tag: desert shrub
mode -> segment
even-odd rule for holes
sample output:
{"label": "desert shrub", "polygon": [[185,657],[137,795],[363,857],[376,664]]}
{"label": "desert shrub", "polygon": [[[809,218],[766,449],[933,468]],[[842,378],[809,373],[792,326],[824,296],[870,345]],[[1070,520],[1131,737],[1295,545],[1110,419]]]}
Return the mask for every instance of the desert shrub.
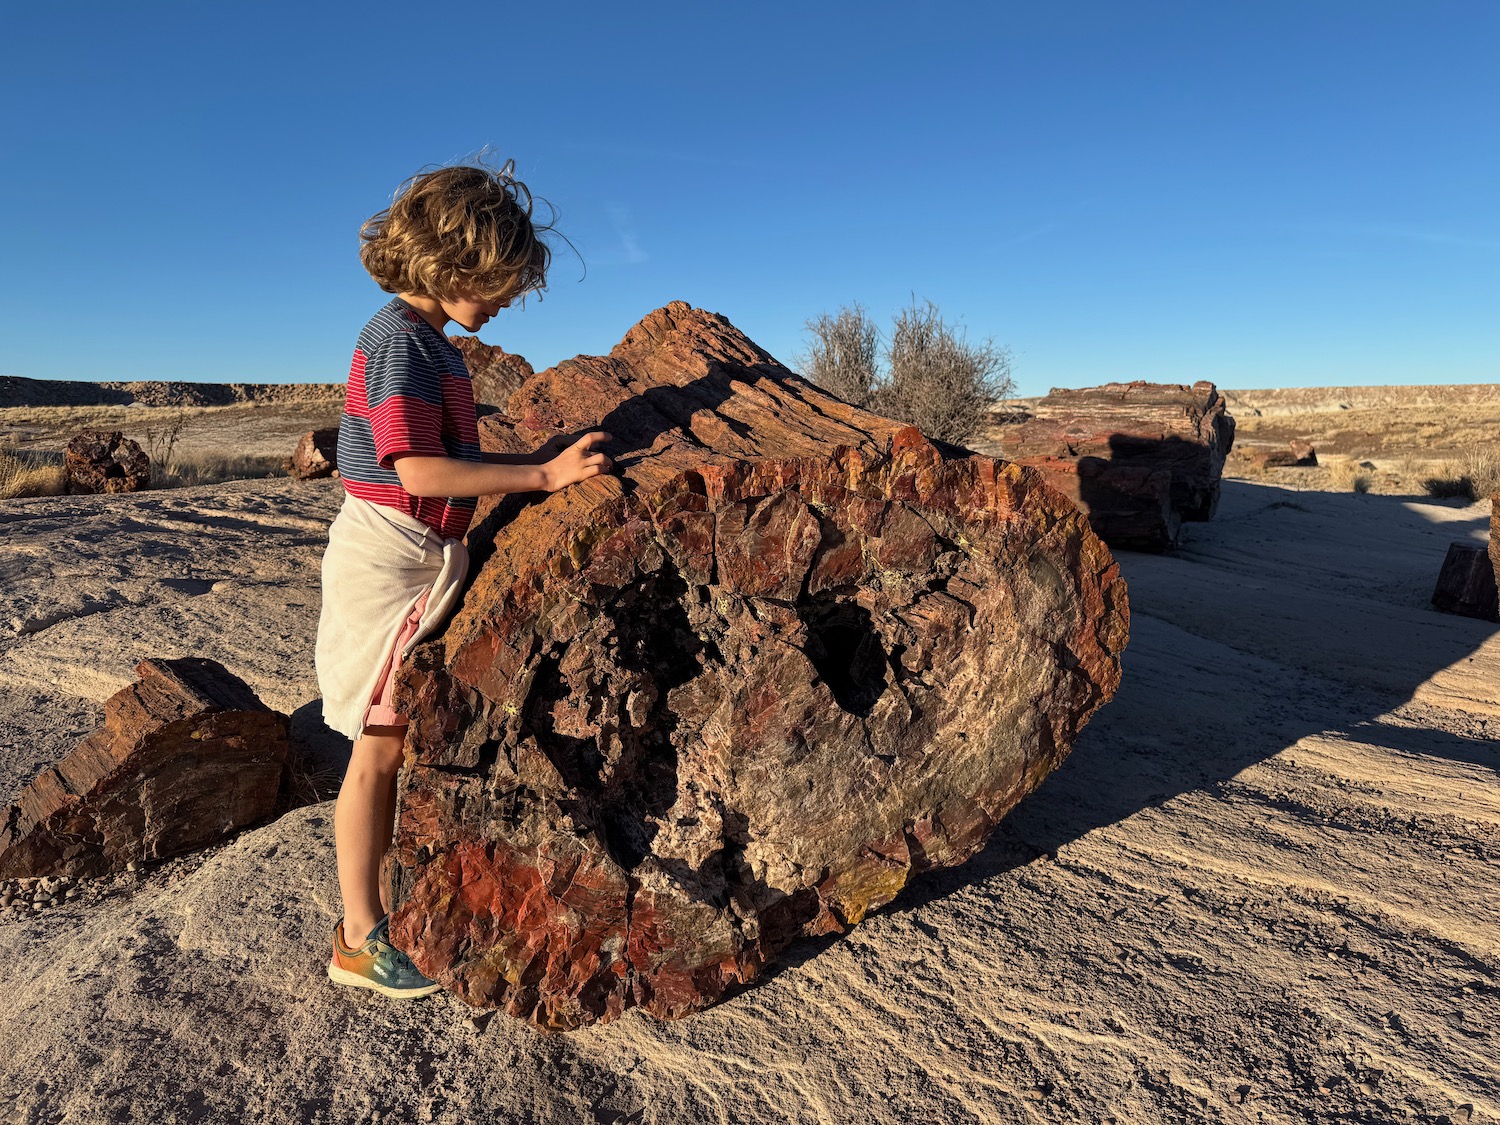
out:
{"label": "desert shrub", "polygon": [[1491,496],[1500,491],[1500,451],[1493,442],[1471,442],[1461,448],[1449,475],[1431,477],[1423,480],[1422,485],[1427,494],[1436,498],[1455,498],[1473,501]]}
{"label": "desert shrub", "polygon": [[1358,493],[1367,493],[1371,487],[1372,479],[1357,459],[1349,458],[1333,463],[1329,469],[1329,478],[1336,491],[1352,491]]}
{"label": "desert shrub", "polygon": [[1443,499],[1459,498],[1469,501],[1477,499],[1473,483],[1467,476],[1426,477],[1421,483],[1426,494],[1434,498]]}
{"label": "desert shrub", "polygon": [[842,399],[880,414],[915,425],[930,437],[960,444],[991,423],[990,407],[1013,393],[1010,352],[989,339],[972,344],[961,330],[945,321],[934,303],[914,301],[894,316],[889,343],[882,347],[881,333],[859,304],[842,308],[833,316],[822,314],[806,323],[813,340],[801,361],[807,377]]}
{"label": "desert shrub", "polygon": [[872,409],[872,400],[878,385],[879,330],[858,303],[831,316],[824,313],[806,323],[813,339],[801,363],[807,376],[821,387],[840,398],[862,408]]}
{"label": "desert shrub", "polygon": [[41,455],[8,447],[0,447],[0,499],[60,495],[65,491],[65,473],[61,463],[50,461]]}
{"label": "desert shrub", "polygon": [[184,417],[179,414],[159,424],[147,427],[144,433],[143,446],[150,460],[151,487],[166,487],[175,474],[174,463],[174,451],[184,425]]}

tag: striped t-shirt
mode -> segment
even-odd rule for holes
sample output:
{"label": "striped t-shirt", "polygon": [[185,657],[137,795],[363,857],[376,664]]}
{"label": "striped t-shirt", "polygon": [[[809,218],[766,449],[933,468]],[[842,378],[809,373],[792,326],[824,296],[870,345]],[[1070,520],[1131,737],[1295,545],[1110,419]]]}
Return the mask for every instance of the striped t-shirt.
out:
{"label": "striped t-shirt", "polygon": [[437,530],[445,538],[462,538],[468,528],[477,504],[474,497],[415,497],[405,491],[394,468],[393,455],[403,453],[442,456],[474,462],[482,461],[470,375],[460,351],[398,297],[381,309],[360,332],[353,356],[337,441],[337,465],[346,491],[356,497],[402,510]]}

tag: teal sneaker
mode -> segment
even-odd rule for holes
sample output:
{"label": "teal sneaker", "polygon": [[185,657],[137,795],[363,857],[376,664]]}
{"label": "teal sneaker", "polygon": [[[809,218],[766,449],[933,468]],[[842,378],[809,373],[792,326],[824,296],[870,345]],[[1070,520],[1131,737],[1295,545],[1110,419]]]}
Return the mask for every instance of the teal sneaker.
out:
{"label": "teal sneaker", "polygon": [[392,998],[409,999],[427,996],[439,990],[442,986],[421,973],[405,954],[389,942],[389,914],[377,923],[361,946],[351,949],[345,942],[342,918],[334,929],[333,956],[327,968],[328,977],[336,983],[371,989]]}

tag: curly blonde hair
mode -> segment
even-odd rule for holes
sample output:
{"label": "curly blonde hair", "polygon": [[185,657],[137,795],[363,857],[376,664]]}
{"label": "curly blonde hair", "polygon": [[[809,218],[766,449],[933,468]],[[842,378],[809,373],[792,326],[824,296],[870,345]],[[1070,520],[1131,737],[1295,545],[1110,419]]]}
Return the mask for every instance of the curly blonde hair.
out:
{"label": "curly blonde hair", "polygon": [[362,264],[385,292],[412,293],[440,300],[471,298],[510,300],[544,289],[552,252],[539,235],[553,228],[533,222],[533,197],[525,185],[509,176],[514,163],[497,172],[482,165],[456,165],[417,174],[399,186],[394,203],[365,222],[360,231]]}

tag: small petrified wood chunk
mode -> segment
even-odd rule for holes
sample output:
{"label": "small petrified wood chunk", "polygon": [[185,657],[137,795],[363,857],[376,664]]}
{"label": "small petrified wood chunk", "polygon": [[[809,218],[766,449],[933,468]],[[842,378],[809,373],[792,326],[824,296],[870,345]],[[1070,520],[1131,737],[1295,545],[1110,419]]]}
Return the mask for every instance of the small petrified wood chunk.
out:
{"label": "small petrified wood chunk", "polygon": [[1490,550],[1483,545],[1466,542],[1454,542],[1449,545],[1431,600],[1435,607],[1445,612],[1492,621],[1500,620],[1500,597],[1497,593],[1497,570],[1492,557],[1495,550],[1495,538],[1492,518]]}
{"label": "small petrified wood chunk", "polygon": [[141,661],[136,670],[141,679],[105,701],[105,723],[55,766],[44,770],[5,812],[0,832],[0,879],[48,875],[99,876],[124,869],[129,862],[154,860],[193,851],[272,813],[288,754],[289,718],[264,706],[246,685],[215,661],[195,658]]}
{"label": "small petrified wood chunk", "polygon": [[452,335],[447,338],[462,352],[470,374],[475,403],[484,406],[503,407],[512,393],[534,374],[534,370],[527,360],[518,354],[506,352],[502,347],[487,344],[473,336]]}
{"label": "small petrified wood chunk", "polygon": [[[1002,425],[999,432],[1003,455],[1021,464],[1029,465],[1064,459],[1096,458],[1115,468],[1168,471],[1171,480],[1170,503],[1178,521],[1210,520],[1217,506],[1223,465],[1233,443],[1234,423],[1222,396],[1211,382],[1201,381],[1190,386],[1134,382],[1079,389],[1054,389],[1034,406],[1022,422]],[[1132,491],[1111,488],[1080,496],[1097,530],[1112,546],[1139,546],[1129,532],[1135,521],[1109,518],[1110,506],[1119,497],[1133,497]],[[1127,529],[1126,539],[1116,539],[1105,533],[1114,526]],[[1127,499],[1127,510],[1135,506],[1135,499]]]}
{"label": "small petrified wood chunk", "polygon": [[383,869],[394,905],[390,932],[422,969],[474,1005],[499,1007],[548,1031],[613,1019],[634,1005],[666,1019],[690,1014],[751,979],[797,936],[843,931],[892,898],[917,873],[973,856],[997,821],[1064,759],[1082,725],[1117,689],[1129,615],[1116,563],[1079,512],[1030,471],[926,440],[917,430],[850,406],[789,372],[721,318],[677,302],[648,316],[606,357],[580,357],[531,377],[480,430],[487,450],[530,451],[557,432],[608,431],[616,470],[557,492],[483,501],[468,541],[476,570],[464,603],[442,636],[419,647],[399,675],[399,703],[411,718],[396,837]]}
{"label": "small petrified wood chunk", "polygon": [[298,479],[317,479],[331,476],[337,467],[336,449],[339,430],[336,426],[307,432],[303,435],[290,458],[283,465],[289,474]]}
{"label": "small petrified wood chunk", "polygon": [[148,456],[135,441],[125,437],[121,431],[83,430],[70,440],[63,451],[67,494],[123,493],[136,491],[147,487],[150,482],[150,462]]}
{"label": "small petrified wood chunk", "polygon": [[1318,465],[1316,450],[1312,443],[1302,439],[1292,439],[1289,443],[1289,451],[1294,459],[1293,464],[1300,467],[1314,467]]}

